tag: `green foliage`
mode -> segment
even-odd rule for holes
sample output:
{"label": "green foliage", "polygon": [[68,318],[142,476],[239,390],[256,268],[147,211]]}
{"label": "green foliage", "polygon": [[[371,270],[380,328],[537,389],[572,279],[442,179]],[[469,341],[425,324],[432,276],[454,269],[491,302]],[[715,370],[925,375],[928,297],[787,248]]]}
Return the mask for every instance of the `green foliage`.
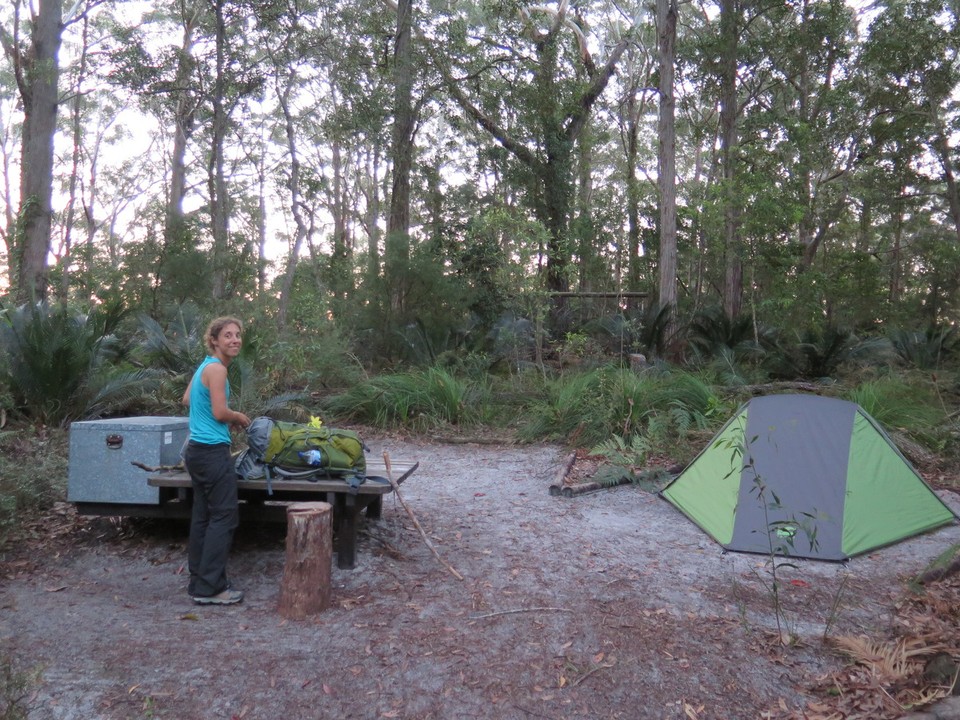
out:
{"label": "green foliage", "polygon": [[957,328],[949,325],[936,325],[927,328],[924,332],[920,332],[896,328],[889,332],[890,341],[897,356],[907,365],[924,370],[936,370],[954,357],[960,344]]}
{"label": "green foliage", "polygon": [[333,415],[380,428],[392,428],[405,427],[421,429],[446,425],[470,425],[479,421],[486,405],[487,389],[483,384],[462,380],[441,368],[428,368],[390,375],[383,375],[360,382],[341,394],[325,400],[322,404],[323,409]]}
{"label": "green foliage", "polygon": [[61,306],[51,307],[45,303],[4,310],[0,319],[0,349],[5,357],[6,384],[12,396],[15,408],[27,416],[48,424],[63,424],[75,419],[116,412],[145,400],[148,394],[160,385],[157,373],[148,369],[130,370],[117,363],[123,350],[120,340],[114,333],[126,313],[118,303],[95,307],[89,314],[75,313]]}
{"label": "green foliage", "polygon": [[796,342],[792,345],[778,344],[765,361],[765,365],[776,379],[816,379],[835,378],[842,369],[852,367],[855,362],[880,363],[886,359],[888,344],[881,339],[862,340],[848,329],[828,324],[823,326],[809,327],[800,332]]}
{"label": "green foliage", "polygon": [[755,326],[753,318],[748,315],[741,315],[731,320],[720,307],[711,307],[699,311],[691,321],[687,330],[687,338],[692,352],[702,361],[712,358],[726,350],[732,351],[738,359],[756,359],[762,356],[763,350],[761,339],[766,339],[767,331],[762,332]]}
{"label": "green foliage", "polygon": [[862,383],[848,392],[846,396],[852,401],[856,402],[879,423],[889,431],[901,431],[935,451],[943,451],[946,445],[952,442],[951,427],[946,421],[946,413],[934,386],[926,378],[915,377],[910,381],[903,377],[891,376]]}
{"label": "green foliage", "polygon": [[659,375],[652,373],[637,374],[625,369],[607,367],[591,371],[567,375],[546,382],[546,397],[533,401],[528,410],[529,421],[522,431],[522,436],[529,439],[544,437],[596,447],[615,436],[626,438],[639,433],[655,443],[683,437],[695,429],[708,427],[720,401],[698,376],[682,372]]}
{"label": "green foliage", "polygon": [[503,361],[512,371],[519,371],[533,367],[535,362],[538,342],[537,325],[529,319],[511,314],[507,314],[498,318],[488,336],[491,341],[491,353],[495,361]]}
{"label": "green foliage", "polygon": [[206,322],[196,305],[192,303],[181,303],[171,307],[166,321],[162,324],[152,317],[145,315],[140,316],[140,330],[143,337],[139,349],[143,361],[146,365],[165,370],[175,375],[181,376],[191,373],[207,353],[204,337]]}
{"label": "green foliage", "polygon": [[614,435],[601,442],[590,451],[591,455],[600,455],[616,465],[640,467],[644,464],[646,456],[650,449],[650,443],[642,435],[632,435],[627,438],[619,435]]}

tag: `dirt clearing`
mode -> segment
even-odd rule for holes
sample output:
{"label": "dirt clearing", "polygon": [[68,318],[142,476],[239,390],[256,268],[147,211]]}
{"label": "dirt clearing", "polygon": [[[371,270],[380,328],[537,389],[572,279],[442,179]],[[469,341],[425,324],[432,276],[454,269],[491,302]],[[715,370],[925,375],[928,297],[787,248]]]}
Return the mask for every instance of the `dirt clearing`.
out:
{"label": "dirt clearing", "polygon": [[[727,553],[666,502],[637,487],[624,486],[570,499],[547,493],[567,454],[556,446],[438,445],[391,441],[371,441],[371,455],[420,460],[421,466],[401,490],[440,554],[466,578],[461,583],[438,563],[395,498],[387,495],[381,520],[363,525],[355,570],[333,569],[333,607],[308,622],[284,622],[276,610],[285,551],[282,526],[242,526],[229,564],[233,584],[247,593],[242,606],[197,608],[186,595],[185,552],[187,525],[175,522],[75,519],[68,512],[48,522],[62,533],[9,556],[0,590],[0,647],[19,669],[41,671],[29,699],[31,719],[233,719],[400,718],[411,719],[591,718],[710,719],[777,717],[805,705],[807,688],[845,663],[822,645],[823,634],[888,636],[904,583],[960,538],[957,524],[843,564],[800,561],[783,575],[782,618],[801,642],[786,650],[773,641],[776,619],[767,564],[764,557]],[[953,492],[940,493],[955,511],[960,503]]]}

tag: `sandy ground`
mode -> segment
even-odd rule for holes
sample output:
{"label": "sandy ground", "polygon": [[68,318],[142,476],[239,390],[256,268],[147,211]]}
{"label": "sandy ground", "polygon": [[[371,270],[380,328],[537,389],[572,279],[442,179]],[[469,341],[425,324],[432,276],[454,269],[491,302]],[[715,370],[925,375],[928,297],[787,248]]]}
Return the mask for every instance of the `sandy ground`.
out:
{"label": "sandy ground", "polygon": [[[781,620],[800,641],[787,649],[775,642],[776,619],[768,565],[761,556],[726,553],[670,505],[636,486],[624,486],[574,498],[550,497],[548,487],[564,464],[566,450],[552,446],[435,445],[369,440],[371,455],[420,460],[421,468],[402,486],[402,494],[444,559],[465,577],[458,581],[430,552],[401,505],[388,495],[381,521],[365,523],[355,570],[333,570],[333,607],[305,622],[284,621],[276,610],[284,559],[283,527],[245,525],[236,540],[229,570],[235,585],[247,593],[243,604],[231,607],[196,607],[186,594],[185,561],[186,524],[170,521],[63,520],[71,529],[7,560],[0,590],[0,651],[19,668],[41,673],[28,698],[30,720],[161,718],[196,719],[436,718],[636,718],[693,720],[774,717],[805,706],[805,689],[843,662],[823,646],[823,635],[887,634],[904,582],[960,538],[957,524],[843,564],[801,561],[782,578]],[[960,499],[948,491],[941,496],[956,510]]]}

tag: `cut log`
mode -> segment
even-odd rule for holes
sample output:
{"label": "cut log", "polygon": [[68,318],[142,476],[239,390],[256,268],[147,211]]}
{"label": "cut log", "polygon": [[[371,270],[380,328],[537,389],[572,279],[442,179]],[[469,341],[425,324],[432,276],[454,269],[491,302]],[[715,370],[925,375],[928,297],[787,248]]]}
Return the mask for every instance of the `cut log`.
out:
{"label": "cut log", "polygon": [[565,460],[556,476],[555,480],[549,487],[549,494],[552,496],[560,496],[565,483],[566,477],[576,461],[576,453],[572,452]]}
{"label": "cut log", "polygon": [[595,482],[586,482],[568,486],[562,488],[561,494],[565,497],[570,498],[579,495],[594,491],[597,491],[605,487]]}
{"label": "cut log", "polygon": [[324,502],[304,502],[291,504],[288,508],[285,563],[280,592],[279,605],[279,614],[288,619],[302,619],[320,612],[329,607],[331,600],[332,534],[332,505]]}

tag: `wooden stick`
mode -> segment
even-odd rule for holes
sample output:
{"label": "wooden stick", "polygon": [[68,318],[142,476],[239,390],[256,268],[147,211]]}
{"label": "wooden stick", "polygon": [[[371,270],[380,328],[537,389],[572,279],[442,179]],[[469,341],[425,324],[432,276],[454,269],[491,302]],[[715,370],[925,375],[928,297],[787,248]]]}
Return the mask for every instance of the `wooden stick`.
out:
{"label": "wooden stick", "polygon": [[549,493],[553,496],[560,496],[565,478],[575,462],[576,458],[576,453],[574,452],[568,456],[557,475],[554,481],[549,487]]}
{"label": "wooden stick", "polygon": [[523,608],[489,613],[480,615],[472,616],[468,619],[473,620],[490,618],[499,616],[524,613],[529,612],[572,612],[570,609],[557,607],[534,607],[530,608]]}
{"label": "wooden stick", "polygon": [[400,494],[399,486],[394,480],[392,476],[390,457],[388,452],[384,451],[383,455],[386,471],[387,478],[391,485],[398,500],[413,522],[416,528],[427,546],[442,565],[453,575],[459,580],[464,581],[463,576],[440,556],[412,511],[407,505]]}

